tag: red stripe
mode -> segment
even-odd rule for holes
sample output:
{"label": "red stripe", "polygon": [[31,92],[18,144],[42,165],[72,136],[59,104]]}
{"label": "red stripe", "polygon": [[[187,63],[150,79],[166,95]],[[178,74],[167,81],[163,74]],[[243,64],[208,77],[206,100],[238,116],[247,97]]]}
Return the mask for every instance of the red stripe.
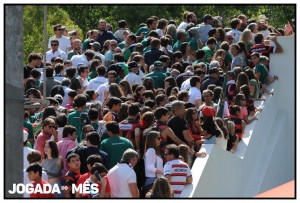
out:
{"label": "red stripe", "polygon": [[171,176],[186,176],[188,174],[186,173],[172,173]]}
{"label": "red stripe", "polygon": [[173,190],[174,193],[177,194],[181,194],[182,191],[177,190]]}
{"label": "red stripe", "polygon": [[187,183],[185,182],[170,182],[171,185],[185,185]]}
{"label": "red stripe", "polygon": [[184,164],[172,164],[172,168],[176,167],[187,168],[188,168],[188,166]]}

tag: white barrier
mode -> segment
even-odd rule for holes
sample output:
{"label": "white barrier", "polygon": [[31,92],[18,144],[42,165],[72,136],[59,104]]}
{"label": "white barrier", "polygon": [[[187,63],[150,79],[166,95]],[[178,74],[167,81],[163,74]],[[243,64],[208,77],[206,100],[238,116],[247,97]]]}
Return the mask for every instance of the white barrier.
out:
{"label": "white barrier", "polygon": [[180,197],[196,197],[200,198],[211,197],[251,197],[289,181],[295,179],[295,84],[295,41],[293,37],[278,37],[278,41],[283,48],[284,52],[280,54],[272,54],[270,62],[270,73],[278,75],[279,79],[270,88],[274,89],[274,96],[267,98],[263,105],[264,109],[260,115],[258,122],[248,125],[246,129],[246,135],[239,145],[235,156],[229,152],[225,151],[214,145],[204,145],[200,151],[206,151],[208,156],[204,158],[197,158],[192,169],[193,179],[193,184],[187,185],[183,191]]}

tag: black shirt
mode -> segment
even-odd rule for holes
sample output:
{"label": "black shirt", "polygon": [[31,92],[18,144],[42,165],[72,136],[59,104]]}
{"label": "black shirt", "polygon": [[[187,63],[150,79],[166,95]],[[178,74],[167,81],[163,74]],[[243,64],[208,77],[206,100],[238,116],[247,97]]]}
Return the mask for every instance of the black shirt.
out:
{"label": "black shirt", "polygon": [[185,139],[184,138],[183,132],[184,130],[188,130],[188,126],[187,122],[183,119],[177,116],[173,116],[168,122],[167,124],[174,132],[177,137],[184,142],[187,143]]}

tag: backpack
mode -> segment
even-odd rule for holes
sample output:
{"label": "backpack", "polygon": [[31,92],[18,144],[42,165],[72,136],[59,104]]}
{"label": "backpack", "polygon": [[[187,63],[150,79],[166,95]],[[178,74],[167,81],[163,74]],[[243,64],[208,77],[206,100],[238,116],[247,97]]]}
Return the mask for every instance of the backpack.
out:
{"label": "backpack", "polygon": [[83,127],[84,126],[91,123],[90,122],[90,121],[88,117],[88,113],[85,111],[84,111],[80,113],[80,118],[79,116],[80,122],[80,123]]}

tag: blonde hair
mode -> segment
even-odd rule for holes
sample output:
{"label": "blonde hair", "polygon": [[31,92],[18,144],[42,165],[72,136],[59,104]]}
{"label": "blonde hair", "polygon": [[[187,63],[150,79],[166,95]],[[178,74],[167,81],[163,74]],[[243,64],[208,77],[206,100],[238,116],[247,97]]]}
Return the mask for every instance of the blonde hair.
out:
{"label": "blonde hair", "polygon": [[180,144],[179,146],[178,144],[179,153],[183,158],[185,163],[186,163],[190,166],[189,151],[189,147],[185,144]]}
{"label": "blonde hair", "polygon": [[235,132],[235,123],[233,121],[227,120],[226,123],[227,128],[229,133],[232,134],[236,133]]}
{"label": "blonde hair", "polygon": [[158,177],[154,182],[153,186],[151,190],[152,194],[154,194],[155,198],[171,198],[173,197],[170,183],[169,183],[168,179],[163,176],[162,177]]}
{"label": "blonde hair", "polygon": [[251,30],[247,29],[245,29],[242,33],[240,37],[239,41],[241,41],[245,42],[246,47],[249,43],[250,42],[252,42],[252,39]]}

